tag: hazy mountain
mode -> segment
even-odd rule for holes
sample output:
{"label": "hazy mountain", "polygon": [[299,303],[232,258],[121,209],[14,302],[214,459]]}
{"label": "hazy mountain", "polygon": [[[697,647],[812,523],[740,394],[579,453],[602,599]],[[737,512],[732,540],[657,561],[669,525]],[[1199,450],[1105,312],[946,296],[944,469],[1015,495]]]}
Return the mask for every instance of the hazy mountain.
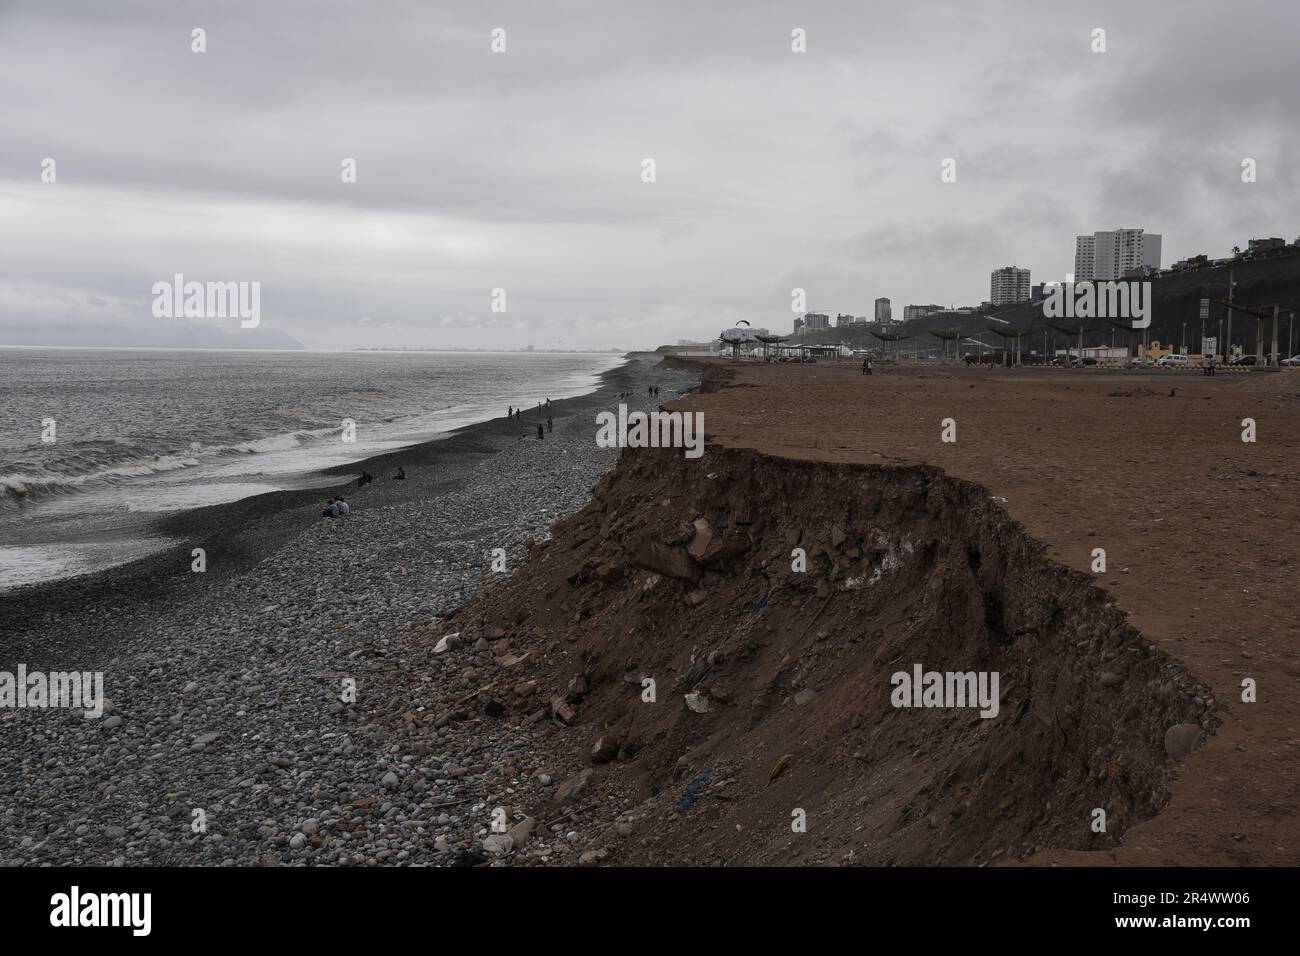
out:
{"label": "hazy mountain", "polygon": [[0,324],[0,346],[59,346],[169,348],[272,349],[303,349],[302,343],[280,330],[262,328],[226,330],[174,320],[162,325],[129,327],[98,324],[56,323],[49,322],[18,326]]}

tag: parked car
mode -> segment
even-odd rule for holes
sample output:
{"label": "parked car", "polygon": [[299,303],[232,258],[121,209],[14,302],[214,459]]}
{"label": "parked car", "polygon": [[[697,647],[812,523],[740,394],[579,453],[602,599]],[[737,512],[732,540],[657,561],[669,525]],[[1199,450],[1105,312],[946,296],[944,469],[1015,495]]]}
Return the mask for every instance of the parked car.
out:
{"label": "parked car", "polygon": [[1148,357],[1144,356],[1132,357],[1129,364],[1134,367],[1141,368],[1149,368],[1154,367],[1155,362]]}
{"label": "parked car", "polygon": [[1242,355],[1231,360],[1230,365],[1235,366],[1253,366],[1257,364],[1258,358],[1256,355]]}
{"label": "parked car", "polygon": [[1287,366],[1300,366],[1300,354],[1298,354],[1282,360],[1280,365]]}
{"label": "parked car", "polygon": [[1170,354],[1163,356],[1157,360],[1156,365],[1163,368],[1186,368],[1191,366],[1187,356],[1178,354]]}

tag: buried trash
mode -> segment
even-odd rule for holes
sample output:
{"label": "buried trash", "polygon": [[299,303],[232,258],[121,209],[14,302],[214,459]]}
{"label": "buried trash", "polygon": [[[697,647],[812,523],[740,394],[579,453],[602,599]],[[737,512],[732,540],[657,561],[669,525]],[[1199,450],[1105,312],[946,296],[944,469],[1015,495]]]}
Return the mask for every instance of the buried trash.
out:
{"label": "buried trash", "polygon": [[778,760],[771,770],[768,779],[768,786],[777,779],[784,771],[793,757],[793,753],[786,753]]}
{"label": "buried trash", "polygon": [[688,809],[699,797],[701,788],[712,778],[714,773],[711,769],[696,775],[688,784],[679,805],[682,810]]}

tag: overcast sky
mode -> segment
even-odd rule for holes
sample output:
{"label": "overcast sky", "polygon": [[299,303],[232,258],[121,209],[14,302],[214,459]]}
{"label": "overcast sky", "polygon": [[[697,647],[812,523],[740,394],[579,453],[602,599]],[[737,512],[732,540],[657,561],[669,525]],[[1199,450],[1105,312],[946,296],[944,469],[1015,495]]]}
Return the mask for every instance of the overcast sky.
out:
{"label": "overcast sky", "polygon": [[[153,284],[178,272],[198,281],[260,281],[262,323],[315,347],[398,346],[635,348],[712,335],[739,320],[789,332],[793,287],[818,311],[868,313],[876,296],[890,296],[897,316],[907,303],[974,304],[988,297],[990,270],[1009,263],[1031,268],[1035,283],[1072,271],[1075,234],[1132,225],[1164,234],[1163,265],[1199,251],[1221,256],[1250,237],[1300,234],[1300,159],[1296,99],[1300,2],[1268,2],[812,2],[269,2],[0,0],[0,327],[83,324],[149,326]],[[1242,158],[1257,160],[1258,182],[1242,183]],[[207,53],[191,53],[192,29],[206,30]],[[957,182],[941,183],[941,162],[956,159]],[[343,159],[356,159],[357,183],[341,182]],[[56,160],[57,182],[40,181],[44,158]],[[794,29],[806,30],[807,53],[791,52]],[[493,28],[505,30],[506,53],[491,52]],[[492,289],[506,290],[506,312],[492,312]],[[642,159],[655,160],[657,182],[642,182]],[[1105,28],[1106,53],[1093,53],[1093,28]]]}

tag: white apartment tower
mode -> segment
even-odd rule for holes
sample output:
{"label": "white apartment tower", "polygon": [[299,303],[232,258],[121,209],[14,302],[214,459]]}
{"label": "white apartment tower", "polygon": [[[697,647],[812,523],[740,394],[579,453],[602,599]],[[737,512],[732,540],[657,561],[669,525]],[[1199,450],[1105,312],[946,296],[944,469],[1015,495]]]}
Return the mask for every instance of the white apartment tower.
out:
{"label": "white apartment tower", "polygon": [[1145,233],[1142,228],[1133,229],[1122,228],[1112,231],[1097,232],[1090,236],[1077,236],[1074,281],[1104,281],[1121,279],[1127,270],[1161,267],[1161,234]]}
{"label": "white apartment tower", "polygon": [[990,302],[996,306],[1031,300],[1030,270],[1008,266],[995,270],[991,273]]}

